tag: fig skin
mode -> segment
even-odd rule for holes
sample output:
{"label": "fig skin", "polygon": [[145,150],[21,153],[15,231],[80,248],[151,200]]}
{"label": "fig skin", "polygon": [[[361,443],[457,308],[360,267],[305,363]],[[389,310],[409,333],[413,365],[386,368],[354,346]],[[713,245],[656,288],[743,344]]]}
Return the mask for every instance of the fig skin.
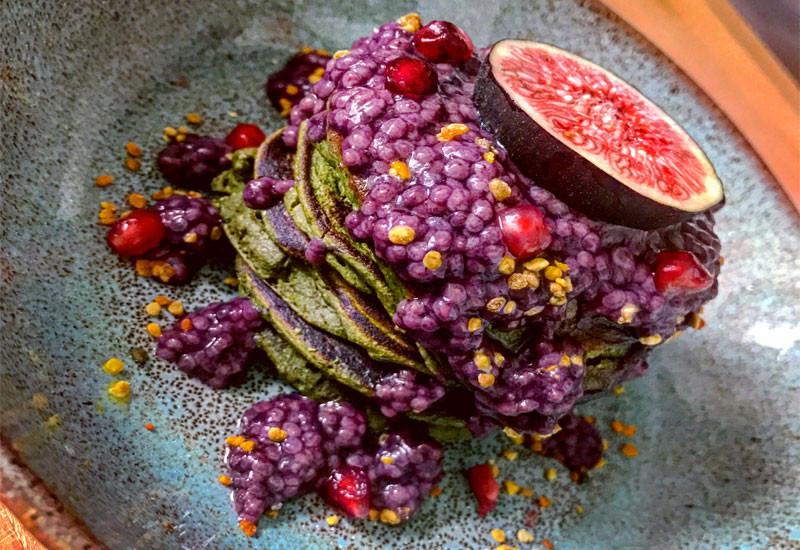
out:
{"label": "fig skin", "polygon": [[[566,204],[592,219],[645,230],[650,230],[678,223],[694,216],[699,211],[686,211],[662,204],[638,193],[617,180],[560,141],[526,114],[511,98],[497,81],[492,73],[488,55],[479,70],[473,98],[480,114],[482,126],[491,133],[523,174],[527,175],[535,184],[550,191]],[[711,208],[716,209],[724,205],[724,197]]]}

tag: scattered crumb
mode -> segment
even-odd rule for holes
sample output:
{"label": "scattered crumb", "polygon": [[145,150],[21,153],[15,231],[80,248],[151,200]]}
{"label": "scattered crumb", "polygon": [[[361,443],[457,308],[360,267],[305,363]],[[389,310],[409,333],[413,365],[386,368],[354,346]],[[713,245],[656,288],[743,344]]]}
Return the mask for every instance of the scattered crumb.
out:
{"label": "scattered crumb", "polygon": [[112,175],[106,174],[101,174],[95,178],[95,185],[102,188],[108,186],[112,184],[114,179]]}
{"label": "scattered crumb", "polygon": [[186,122],[192,125],[200,125],[203,121],[203,117],[199,113],[191,112],[185,115]]}
{"label": "scattered crumb", "polygon": [[141,165],[140,161],[134,158],[125,158],[124,164],[125,168],[131,171],[135,172],[140,170]]}
{"label": "scattered crumb", "polygon": [[105,373],[112,375],[116,375],[120,373],[124,368],[124,363],[119,358],[115,357],[111,357],[104,363],[102,367]]}
{"label": "scattered crumb", "polygon": [[638,456],[639,452],[636,446],[630,443],[625,443],[620,447],[620,451],[625,457],[632,458]]}
{"label": "scattered crumb", "polygon": [[503,450],[502,456],[506,459],[510,461],[514,461],[518,459],[519,454],[518,452],[514,450],[509,449],[504,451]]}
{"label": "scattered crumb", "polygon": [[525,543],[529,543],[534,541],[534,537],[532,533],[526,529],[519,529],[516,534],[516,537],[519,542]]}
{"label": "scattered crumb", "polygon": [[137,158],[142,156],[142,150],[136,143],[132,142],[127,142],[125,148],[127,153],[130,157]]}

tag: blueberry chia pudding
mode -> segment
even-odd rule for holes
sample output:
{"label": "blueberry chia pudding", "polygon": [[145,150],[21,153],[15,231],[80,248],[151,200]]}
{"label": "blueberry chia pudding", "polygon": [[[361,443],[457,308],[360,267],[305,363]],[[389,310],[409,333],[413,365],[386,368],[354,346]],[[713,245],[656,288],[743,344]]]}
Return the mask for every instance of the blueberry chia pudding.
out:
{"label": "blueberry chia pudding", "polygon": [[[286,125],[267,136],[254,124],[239,124],[224,138],[168,129],[156,163],[169,185],[119,220],[106,208],[109,246],[141,274],[169,284],[185,284],[208,258],[234,258],[240,297],[176,317],[174,326],[150,331],[158,338],[157,356],[214,389],[241,382],[251,364],[266,361],[298,392],[256,403],[243,414],[237,433],[227,439],[226,470],[219,480],[230,487],[241,530],[252,536],[262,515],[276,513],[287,499],[315,490],[344,515],[398,524],[412,518],[442,476],[442,442],[504,429],[513,439],[533,438],[534,450],[563,462],[579,481],[602,460],[602,442],[593,425],[574,412],[575,404],[646,372],[648,351],[690,328],[702,327],[701,307],[716,295],[721,256],[712,213],[724,203],[722,187],[708,159],[690,137],[660,109],[612,73],[552,45],[505,39],[478,51],[464,31],[449,21],[423,22],[410,13],[337,52],[305,49],[267,79],[267,99],[286,119]],[[497,483],[477,466],[468,476],[485,514],[495,504]]]}

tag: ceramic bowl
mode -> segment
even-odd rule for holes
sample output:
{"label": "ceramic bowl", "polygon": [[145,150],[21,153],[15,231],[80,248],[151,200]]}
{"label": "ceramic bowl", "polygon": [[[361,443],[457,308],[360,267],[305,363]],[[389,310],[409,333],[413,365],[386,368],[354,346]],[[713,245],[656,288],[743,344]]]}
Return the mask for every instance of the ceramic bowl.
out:
{"label": "ceramic bowl", "polygon": [[[213,392],[154,359],[141,366],[130,360],[133,345],[152,351],[143,306],[164,288],[138,277],[106,251],[97,217],[99,200],[123,201],[129,191],[156,190],[161,184],[152,162],[165,126],[182,124],[185,113],[196,111],[205,115],[204,132],[219,134],[243,119],[274,129],[278,123],[262,97],[264,77],[302,44],[338,50],[384,21],[418,10],[426,19],[450,19],[464,27],[479,45],[503,37],[534,38],[572,50],[619,73],[672,114],[702,144],[727,187],[727,205],[717,218],[725,260],[718,298],[704,309],[708,325],[654,351],[649,375],[626,386],[626,392],[583,405],[581,413],[594,415],[609,444],[606,467],[592,473],[589,484],[575,485],[561,468],[555,481],[545,481],[542,471],[556,465],[521,448],[517,461],[497,459],[503,476],[550,498],[534,529],[537,543],[548,537],[558,549],[787,547],[798,544],[800,324],[800,235],[797,217],[759,160],[717,108],[661,54],[596,2],[507,0],[297,2],[205,0],[192,2],[39,2],[6,2],[0,11],[0,339],[2,435],[26,463],[102,543],[112,548],[426,548],[490,548],[492,527],[514,534],[535,504],[530,498],[505,495],[494,513],[481,520],[460,469],[494,456],[512,444],[501,436],[448,449],[443,495],[429,501],[415,520],[397,529],[374,523],[344,521],[332,529],[323,520],[329,512],[316,496],[289,503],[276,520],[262,520],[259,537],[247,539],[238,531],[226,489],[214,481],[221,468],[222,442],[248,404],[283,390],[266,372],[253,372],[243,387]],[[206,271],[195,284],[168,292],[190,308],[230,294],[219,271]],[[126,407],[106,400],[108,377],[99,366],[109,356],[121,356],[128,365],[120,377],[132,382],[133,398]],[[607,427],[613,418],[637,425],[638,458],[624,458],[617,449],[624,440]],[[144,147],[143,169],[136,173],[123,169],[124,144],[131,139]],[[94,177],[107,171],[117,178],[109,188],[95,188]]]}

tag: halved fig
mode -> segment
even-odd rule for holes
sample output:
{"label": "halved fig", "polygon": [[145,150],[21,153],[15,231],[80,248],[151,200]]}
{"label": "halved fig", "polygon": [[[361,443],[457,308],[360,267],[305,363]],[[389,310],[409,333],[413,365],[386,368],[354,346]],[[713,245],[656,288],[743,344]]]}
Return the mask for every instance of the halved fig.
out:
{"label": "halved fig", "polygon": [[722,202],[724,198],[722,185],[707,157],[689,135],[661,109],[634,88],[612,73],[578,56],[549,45],[523,40],[501,40],[494,45],[484,61],[476,83],[474,98],[484,125],[506,149],[518,168],[536,184],[549,190],[570,206],[594,219],[642,229],[652,229],[676,223]]}

